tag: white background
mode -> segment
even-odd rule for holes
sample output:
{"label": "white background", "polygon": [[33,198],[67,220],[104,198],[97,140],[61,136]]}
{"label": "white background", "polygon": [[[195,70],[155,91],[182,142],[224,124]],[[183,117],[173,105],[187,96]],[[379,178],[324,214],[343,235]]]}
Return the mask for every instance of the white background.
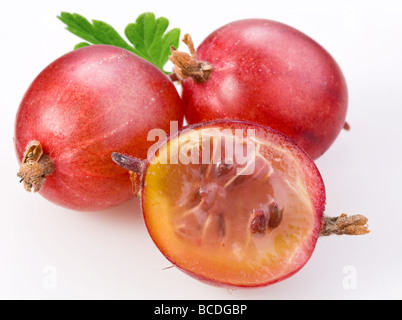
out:
{"label": "white background", "polygon": [[[228,1],[98,1],[37,1],[2,1],[0,5],[0,106],[1,154],[0,265],[0,298],[9,299],[271,299],[402,299],[402,80],[402,12],[399,1],[271,1],[266,0]],[[193,36],[195,44],[199,44],[211,31],[233,20],[256,17],[277,20],[299,29],[319,42],[332,54],[342,68],[348,83],[350,101],[347,119],[351,126],[351,132],[342,132],[330,150],[316,161],[327,187],[327,214],[360,213],[369,217],[371,234],[363,237],[332,237],[319,240],[312,258],[301,271],[289,279],[269,287],[255,289],[229,290],[202,284],[174,268],[160,253],[152,242],[145,229],[137,199],[108,211],[82,214],[56,206],[38,195],[25,192],[16,175],[18,168],[13,142],[14,118],[23,94],[37,74],[52,61],[72,49],[81,40],[64,30],[64,25],[55,17],[62,11],[79,13],[88,18],[106,21],[123,34],[124,27],[143,12],[150,11],[171,21],[170,27],[177,27]]]}

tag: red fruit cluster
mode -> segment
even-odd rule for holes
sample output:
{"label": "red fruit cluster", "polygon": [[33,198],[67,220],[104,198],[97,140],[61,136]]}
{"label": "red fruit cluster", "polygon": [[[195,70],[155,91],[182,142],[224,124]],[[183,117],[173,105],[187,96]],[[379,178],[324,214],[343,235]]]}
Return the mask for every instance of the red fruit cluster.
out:
{"label": "red fruit cluster", "polygon": [[[98,210],[118,205],[136,195],[140,195],[145,221],[150,235],[163,254],[178,267],[196,278],[218,284],[237,286],[262,286],[282,280],[297,272],[309,260],[319,235],[367,233],[366,218],[360,216],[332,218],[324,218],[325,190],[321,176],[313,161],[327,150],[345,125],[348,98],[345,80],[339,67],[330,54],[311,38],[286,25],[269,20],[249,19],[231,23],[211,33],[196,51],[188,34],[184,39],[190,50],[190,55],[172,48],[171,60],[174,64],[174,75],[170,78],[152,64],[124,49],[106,45],[93,45],[71,52],[56,60],[43,70],[30,86],[22,101],[16,117],[15,144],[21,166],[18,175],[27,190],[39,191],[46,198],[60,205],[77,210]],[[150,130],[158,128],[168,132],[172,120],[182,126],[184,115],[190,125],[165,141],[159,141],[159,151],[146,159],[153,141],[146,139]],[[242,150],[253,145],[252,157],[242,166],[221,156],[230,153],[232,147]],[[198,162],[206,146],[214,145],[208,163]],[[254,136],[245,142],[237,130],[253,130]],[[169,162],[172,156],[190,158],[194,163]],[[183,92],[181,98],[173,83],[174,78],[181,80]],[[250,166],[255,169],[247,176],[243,174]],[[228,138],[233,144],[224,144]]]}

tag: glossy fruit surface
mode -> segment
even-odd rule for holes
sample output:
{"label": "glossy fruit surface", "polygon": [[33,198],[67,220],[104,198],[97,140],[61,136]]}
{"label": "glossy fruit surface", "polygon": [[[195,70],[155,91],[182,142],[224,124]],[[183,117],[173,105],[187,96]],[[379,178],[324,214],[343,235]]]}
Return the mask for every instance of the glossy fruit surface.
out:
{"label": "glossy fruit surface", "polygon": [[313,162],[302,149],[284,135],[272,129],[247,122],[233,121],[217,121],[188,127],[162,145],[148,162],[131,162],[129,157],[114,155],[115,161],[127,168],[143,175],[141,197],[144,216],[149,233],[160,251],[174,264],[182,270],[198,279],[219,285],[250,287],[267,285],[289,277],[305,265],[313,251],[320,232],[325,202],[325,188],[319,172]]}
{"label": "glossy fruit surface", "polygon": [[224,26],[210,34],[197,49],[196,56],[197,60],[206,63],[212,67],[212,73],[205,82],[199,83],[190,77],[183,80],[183,99],[186,105],[186,118],[189,124],[220,119],[236,119],[254,122],[271,127],[287,135],[297,142],[314,160],[328,149],[344,126],[347,109],[348,97],[345,79],[338,65],[328,52],[316,42],[301,32],[284,24],[264,19],[250,19],[237,21]]}
{"label": "glossy fruit surface", "polygon": [[19,162],[23,159],[25,150],[31,141],[39,141],[45,154],[50,158],[54,166],[53,172],[47,176],[39,192],[46,198],[60,205],[77,210],[99,210],[117,205],[133,197],[128,173],[114,164],[110,157],[111,152],[118,149],[141,158],[146,158],[148,148],[153,143],[147,141],[147,133],[154,128],[169,129],[170,121],[175,120],[182,124],[184,111],[181,100],[174,85],[163,73],[150,63],[123,49],[105,45],[95,45],[76,50],[61,57],[44,69],[31,85],[23,98],[16,117],[15,132],[15,144]]}

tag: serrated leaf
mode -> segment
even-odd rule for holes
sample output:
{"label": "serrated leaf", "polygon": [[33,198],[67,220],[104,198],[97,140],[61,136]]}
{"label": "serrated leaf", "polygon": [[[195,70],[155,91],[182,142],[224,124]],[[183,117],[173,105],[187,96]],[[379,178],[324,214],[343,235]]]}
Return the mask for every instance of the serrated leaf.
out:
{"label": "serrated leaf", "polygon": [[58,18],[67,25],[66,29],[74,34],[90,43],[95,44],[105,44],[118,46],[131,51],[135,51],[117,32],[113,27],[108,24],[98,20],[93,20],[91,24],[87,19],[80,15],[75,13],[73,14],[62,12]]}
{"label": "serrated leaf", "polygon": [[161,17],[156,19],[154,13],[143,13],[137,18],[135,23],[129,23],[125,29],[125,36],[133,46],[127,43],[111,25],[99,20],[92,20],[92,23],[82,16],[75,13],[62,12],[58,17],[66,26],[67,30],[86,41],[76,45],[75,49],[92,44],[105,44],[117,46],[133,52],[152,63],[163,71],[163,67],[166,63],[170,55],[170,46],[178,47],[180,34],[180,29],[173,29],[166,33],[169,23],[168,19]]}
{"label": "serrated leaf", "polygon": [[97,20],[93,20],[93,27],[95,32],[98,37],[98,39],[102,44],[106,44],[113,45],[123,48],[130,51],[135,51],[117,32],[115,29],[108,24],[104,22]]}
{"label": "serrated leaf", "polygon": [[58,18],[67,25],[66,29],[77,36],[93,44],[97,44],[99,43],[93,35],[94,32],[93,27],[89,21],[81,15],[77,14],[71,14],[66,12],[62,12]]}
{"label": "serrated leaf", "polygon": [[168,19],[161,17],[155,20],[155,15],[152,13],[144,13],[137,18],[136,22],[128,25],[125,30],[125,34],[127,38],[134,46],[139,53],[155,65],[162,69],[166,63],[170,54],[170,46],[173,45],[178,46],[180,34],[180,29],[173,29],[164,35],[164,34],[168,27],[169,23]]}

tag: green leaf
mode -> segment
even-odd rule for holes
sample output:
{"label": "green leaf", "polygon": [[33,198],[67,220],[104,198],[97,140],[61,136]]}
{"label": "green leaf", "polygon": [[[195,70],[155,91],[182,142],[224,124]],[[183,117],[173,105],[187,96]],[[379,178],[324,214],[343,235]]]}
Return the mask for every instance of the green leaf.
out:
{"label": "green leaf", "polygon": [[125,29],[125,35],[132,45],[126,42],[110,24],[97,20],[92,20],[92,23],[82,16],[75,13],[62,12],[58,17],[62,22],[66,24],[66,29],[72,33],[86,41],[80,43],[75,46],[76,49],[92,44],[104,44],[117,46],[128,50],[149,61],[166,73],[163,69],[170,55],[170,46],[179,47],[180,29],[176,28],[165,33],[168,27],[169,23],[168,19],[161,17],[157,19],[153,13],[143,13],[137,18],[135,23],[129,23]]}
{"label": "green leaf", "polygon": [[90,22],[79,14],[71,14],[66,12],[62,12],[58,18],[67,25],[66,29],[77,36],[93,44],[99,44],[100,42],[94,36],[94,29]]}
{"label": "green leaf", "polygon": [[82,43],[78,43],[74,48],[75,50],[83,47],[90,46],[90,43],[84,42],[80,42]]}
{"label": "green leaf", "polygon": [[170,48],[172,46],[176,48],[178,48],[180,40],[180,29],[176,28],[169,31],[169,32],[165,34],[162,40],[163,41],[162,45],[162,49],[160,53],[160,56],[159,61],[164,64],[166,63],[171,53]]}
{"label": "green leaf", "polygon": [[170,54],[170,47],[172,46],[179,47],[180,29],[173,29],[165,34],[169,24],[169,21],[163,17],[156,19],[153,13],[144,13],[137,18],[136,23],[132,23],[127,26],[125,30],[125,34],[128,39],[143,56],[149,61],[161,68],[165,65]]}

